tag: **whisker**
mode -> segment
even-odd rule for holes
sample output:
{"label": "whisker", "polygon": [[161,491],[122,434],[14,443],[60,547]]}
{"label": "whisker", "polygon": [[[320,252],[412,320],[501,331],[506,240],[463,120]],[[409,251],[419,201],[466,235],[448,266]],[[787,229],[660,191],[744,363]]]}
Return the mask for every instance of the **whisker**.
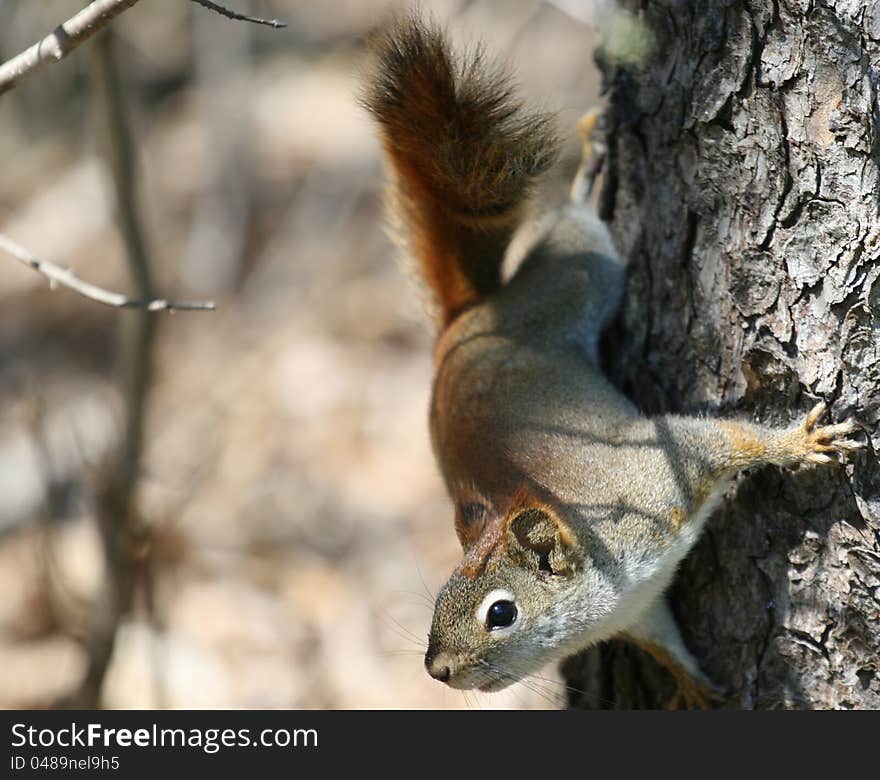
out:
{"label": "whisker", "polygon": [[526,677],[522,677],[517,682],[525,688],[533,693],[545,701],[557,707],[561,704],[558,692],[546,689],[540,684]]}
{"label": "whisker", "polygon": [[556,679],[544,677],[536,673],[530,673],[528,676],[537,680],[555,687],[561,687],[564,691],[581,694],[586,694],[585,690],[576,687],[568,684],[562,677]]}
{"label": "whisker", "polygon": [[432,605],[436,600],[436,594],[433,594],[427,585],[423,575],[420,568],[416,562],[415,566],[426,595]]}
{"label": "whisker", "polygon": [[528,678],[500,668],[486,661],[481,661],[481,663],[504,679],[509,680],[513,683],[520,685],[551,704],[558,705],[559,701],[558,696],[550,693],[535,682]]}
{"label": "whisker", "polygon": [[528,688],[556,707],[560,707],[564,705],[565,699],[562,692],[557,685],[542,683],[527,676],[522,678],[521,682]]}
{"label": "whisker", "polygon": [[420,638],[404,626],[385,609],[381,609],[380,613],[383,619],[391,621],[391,624],[386,623],[386,627],[391,629],[398,637],[415,645],[423,650],[427,650],[427,644],[426,640]]}
{"label": "whisker", "polygon": [[[502,668],[481,658],[478,663],[482,668],[482,674],[478,679],[477,686],[498,679],[506,680],[513,684],[519,684],[524,688],[557,707],[567,707],[567,692],[584,695],[588,692],[562,680],[545,677],[538,673],[528,672],[515,666],[506,668]],[[596,697],[600,704],[613,706],[613,701],[603,697]]]}
{"label": "whisker", "polygon": [[[540,679],[555,683],[563,688],[565,693],[566,692],[574,693],[580,695],[588,695],[588,692],[584,689],[571,685],[562,680],[551,680],[547,678],[538,677]],[[616,703],[611,699],[606,698],[597,695],[596,700],[600,703],[606,705],[612,706]]]}
{"label": "whisker", "polygon": [[426,605],[433,610],[434,600],[427,594],[416,591],[400,590],[390,591],[389,595],[394,596],[407,596],[418,601],[409,601],[408,603],[413,603],[421,605]]}
{"label": "whisker", "polygon": [[415,656],[419,657],[424,655],[424,652],[420,650],[404,649],[397,649],[399,650],[384,651],[379,654],[383,657]]}
{"label": "whisker", "polygon": [[498,675],[513,682],[519,682],[526,688],[550,703],[560,707],[564,706],[568,703],[564,694],[568,691],[584,694],[585,692],[573,686],[568,685],[560,679],[555,679],[544,677],[537,673],[527,673],[518,668],[502,669],[483,660],[484,665],[490,668]]}

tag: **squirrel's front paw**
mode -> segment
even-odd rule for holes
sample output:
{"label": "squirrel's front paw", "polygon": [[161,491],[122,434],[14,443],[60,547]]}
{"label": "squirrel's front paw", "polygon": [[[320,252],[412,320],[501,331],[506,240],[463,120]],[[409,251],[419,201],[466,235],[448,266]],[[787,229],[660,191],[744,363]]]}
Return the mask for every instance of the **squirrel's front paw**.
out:
{"label": "squirrel's front paw", "polygon": [[788,434],[786,438],[791,450],[790,455],[796,459],[813,463],[824,464],[833,461],[832,454],[842,454],[862,448],[866,445],[849,437],[860,429],[858,425],[852,418],[838,424],[820,426],[816,425],[825,413],[827,408],[825,402],[820,402],[810,412],[801,426]]}

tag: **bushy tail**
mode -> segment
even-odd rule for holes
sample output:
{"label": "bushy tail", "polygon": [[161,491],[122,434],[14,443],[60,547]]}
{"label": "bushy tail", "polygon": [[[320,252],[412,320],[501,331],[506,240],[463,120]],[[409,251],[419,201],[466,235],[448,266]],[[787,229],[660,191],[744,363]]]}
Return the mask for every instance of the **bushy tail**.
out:
{"label": "bushy tail", "polygon": [[423,277],[438,302],[443,326],[452,321],[459,312],[499,287],[502,258],[512,233],[519,221],[533,181],[553,163],[558,149],[550,115],[526,112],[513,96],[510,80],[501,69],[486,64],[482,49],[458,61],[454,59],[442,32],[414,15],[399,20],[373,41],[377,63],[363,101],[380,126],[389,168],[389,210],[394,228],[406,250],[418,260]]}

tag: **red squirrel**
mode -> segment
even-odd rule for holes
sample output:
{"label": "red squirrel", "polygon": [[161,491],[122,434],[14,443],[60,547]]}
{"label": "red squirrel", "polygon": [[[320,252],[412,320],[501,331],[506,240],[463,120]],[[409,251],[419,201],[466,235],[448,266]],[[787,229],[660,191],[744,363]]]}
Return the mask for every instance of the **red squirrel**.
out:
{"label": "red squirrel", "polygon": [[[526,207],[536,181],[553,164],[558,152],[552,117],[523,109],[503,71],[487,63],[482,51],[456,59],[440,29],[415,14],[396,21],[373,41],[375,67],[366,85],[364,102],[378,126],[387,164],[389,217],[400,244],[414,260],[437,308],[436,368],[430,410],[430,429],[437,461],[454,507],[454,525],[464,556],[437,599],[424,663],[431,676],[457,689],[499,690],[550,663],[610,637],[623,637],[639,644],[675,674],[680,704],[705,704],[714,691],[683,643],[663,594],[683,557],[693,545],[731,478],[740,470],[764,464],[824,463],[861,445],[849,436],[857,429],[853,421],[821,426],[824,404],[819,404],[798,424],[784,431],[747,423],[673,415],[645,417],[602,375],[598,352],[599,336],[622,302],[627,270],[605,226],[585,203],[582,164],[568,203],[546,207],[538,218],[526,221]],[[508,282],[502,281],[502,261],[517,228],[528,234],[521,264]],[[585,141],[595,115],[588,115],[582,128]]]}

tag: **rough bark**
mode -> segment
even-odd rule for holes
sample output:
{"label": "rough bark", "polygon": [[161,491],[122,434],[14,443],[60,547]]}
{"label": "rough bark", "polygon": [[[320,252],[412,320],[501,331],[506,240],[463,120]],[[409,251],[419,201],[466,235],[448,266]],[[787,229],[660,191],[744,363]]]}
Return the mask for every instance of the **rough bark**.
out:
{"label": "rough bark", "polygon": [[[741,477],[680,572],[670,597],[685,639],[708,675],[729,691],[728,706],[748,708],[880,708],[880,322],[880,221],[878,215],[880,148],[880,3],[861,0],[748,0],[744,2],[655,0],[633,5],[657,37],[656,55],[638,71],[603,67],[610,92],[609,158],[601,205],[631,263],[627,302],[614,333],[607,339],[606,359],[615,382],[647,413],[669,410],[735,416],[783,425],[804,414],[818,397],[830,401],[833,419],[856,415],[867,431],[871,447],[842,468],[787,471],[769,467]],[[563,668],[570,685],[584,692],[570,695],[572,707],[661,707],[672,693],[671,680],[636,649],[611,642],[567,661]]]}

